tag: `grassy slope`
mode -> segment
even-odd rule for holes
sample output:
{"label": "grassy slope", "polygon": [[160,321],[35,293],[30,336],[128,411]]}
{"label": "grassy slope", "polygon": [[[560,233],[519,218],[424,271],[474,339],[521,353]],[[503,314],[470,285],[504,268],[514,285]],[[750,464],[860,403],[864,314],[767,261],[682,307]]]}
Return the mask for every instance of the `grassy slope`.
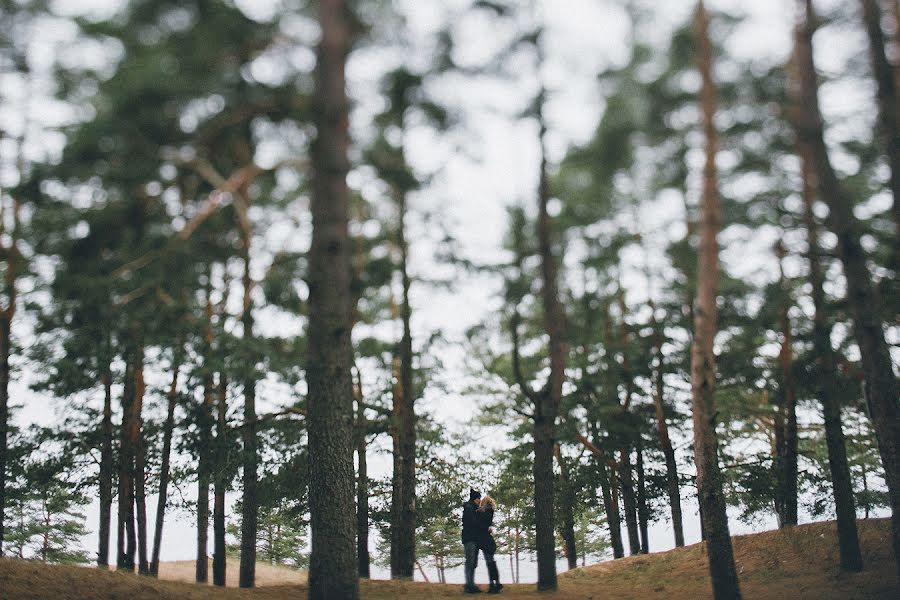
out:
{"label": "grassy slope", "polygon": [[[859,522],[866,570],[859,574],[841,574],[837,568],[836,532],[833,523],[802,525],[791,530],[736,537],[735,548],[744,596],[756,600],[835,600],[839,599],[884,600],[900,598],[900,587],[895,574],[889,540],[890,523],[884,519]],[[77,567],[51,566],[12,560],[0,560],[0,600],[84,600],[98,598],[105,600],[207,600],[212,599],[297,600],[306,598],[306,587],[301,585],[272,585],[254,590],[221,589]],[[501,597],[516,599],[533,598],[552,598],[556,600],[646,599],[691,600],[711,597],[704,547],[698,544],[677,550],[598,564],[561,575],[559,593],[548,595],[535,593],[533,585],[507,586]],[[363,597],[367,600],[452,598],[461,596],[459,585],[446,585],[373,581],[363,583]]]}

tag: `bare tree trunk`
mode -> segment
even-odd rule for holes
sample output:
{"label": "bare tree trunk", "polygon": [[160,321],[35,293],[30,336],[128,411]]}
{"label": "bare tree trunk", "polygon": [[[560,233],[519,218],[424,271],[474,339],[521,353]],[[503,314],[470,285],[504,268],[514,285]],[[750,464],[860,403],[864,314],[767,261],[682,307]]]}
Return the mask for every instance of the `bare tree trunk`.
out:
{"label": "bare tree trunk", "polygon": [[806,147],[813,164],[819,192],[829,208],[828,225],[838,239],[838,250],[847,282],[847,296],[854,319],[855,337],[860,350],[865,381],[866,400],[877,438],[892,510],[892,539],[897,570],[900,576],[900,407],[900,395],[883,329],[880,302],[866,262],[866,254],[860,242],[860,228],[853,211],[853,202],[834,171],[824,140],[824,127],[818,103],[818,83],[812,51],[812,39],[815,28],[815,17],[810,0],[799,0],[801,11],[805,14],[795,30],[794,67],[796,79],[793,94],[795,103],[791,115],[799,144]]}
{"label": "bare tree trunk", "polygon": [[350,339],[351,324],[350,259],[348,232],[349,196],[346,182],[348,137],[348,104],[345,87],[345,61],[351,45],[350,11],[344,0],[322,0],[317,4],[321,33],[317,56],[315,95],[315,115],[317,134],[312,153],[313,168],[311,206],[313,233],[308,259],[309,311],[307,375],[308,389],[308,444],[310,461],[309,486],[318,492],[310,495],[312,543],[309,574],[309,600],[356,600],[359,596],[355,546],[353,438],[353,394],[350,368],[353,361]]}
{"label": "bare tree trunk", "polygon": [[560,510],[562,517],[559,529],[564,542],[564,548],[569,570],[574,569],[578,567],[578,555],[576,543],[574,510],[576,501],[575,489],[569,475],[569,470],[564,457],[562,456],[560,446],[556,443],[555,454],[560,470]]}
{"label": "bare tree trunk", "polygon": [[668,427],[665,416],[664,393],[664,358],[662,350],[663,342],[663,335],[655,316],[655,307],[651,301],[651,315],[655,338],[656,365],[654,371],[654,403],[658,438],[665,458],[667,490],[672,519],[673,530],[676,548],[684,546],[683,522],[677,466],[674,450],[669,434]]}
{"label": "bare tree trunk", "polygon": [[226,583],[225,497],[227,482],[227,442],[226,438],[227,424],[227,393],[228,385],[227,378],[224,372],[220,371],[219,375],[215,451],[216,450],[214,488],[214,517],[213,522],[214,536],[213,581],[214,585],[224,587]]}
{"label": "bare tree trunk", "polygon": [[[877,98],[881,137],[887,161],[891,170],[890,187],[893,198],[892,212],[897,232],[900,236],[900,119],[898,119],[898,83],[895,79],[895,73],[886,55],[885,37],[881,24],[883,14],[877,0],[861,0],[863,19],[869,40],[871,66],[877,89]],[[889,0],[889,4],[893,3],[893,13],[897,15],[896,0]]]}
{"label": "bare tree trunk", "polygon": [[134,400],[132,404],[133,415],[130,424],[131,429],[130,434],[132,447],[134,448],[134,474],[133,478],[135,494],[134,498],[135,502],[137,535],[138,571],[140,575],[149,575],[147,522],[146,511],[146,492],[145,488],[146,468],[146,449],[143,437],[143,423],[142,416],[145,391],[144,370],[144,353],[143,340],[139,338],[134,368],[135,381],[134,386]]}
{"label": "bare tree trunk", "polygon": [[150,572],[152,576],[158,577],[162,535],[167,504],[167,495],[170,476],[170,465],[172,441],[174,428],[174,417],[177,400],[177,392],[180,363],[180,350],[176,349],[173,356],[172,379],[167,397],[167,413],[163,431],[163,443],[159,481],[159,489],[154,531],[154,537],[150,565]]}
{"label": "bare tree trunk", "polygon": [[815,311],[813,319],[813,348],[816,359],[816,372],[819,395],[822,403],[831,478],[835,504],[841,567],[845,571],[857,572],[862,570],[863,566],[857,531],[855,504],[852,487],[852,479],[848,463],[835,375],[836,370],[831,341],[831,329],[827,321],[823,269],[821,262],[822,251],[819,242],[818,229],[813,210],[816,191],[816,184],[811,162],[805,152],[801,152],[803,179],[804,218],[807,231],[809,272],[809,278],[812,289],[811,293]]}
{"label": "bare tree trunk", "polygon": [[697,296],[694,323],[694,337],[691,354],[692,396],[695,458],[702,519],[707,541],[707,552],[715,600],[736,600],[741,598],[728,524],[721,474],[718,459],[715,400],[716,378],[716,362],[714,347],[718,315],[716,300],[719,277],[719,264],[717,235],[721,226],[721,210],[717,186],[716,159],[718,140],[714,121],[716,110],[716,95],[712,72],[712,46],[709,35],[709,20],[703,1],[699,0],[696,13],[697,65],[702,78],[701,103],[706,150],[699,229]]}
{"label": "bare tree trunk", "polygon": [[[99,480],[100,517],[99,524],[99,543],[97,559],[98,567],[108,567],[109,561],[111,514],[113,495],[113,459],[112,392],[111,355],[105,361],[104,373],[101,377],[104,390],[104,398],[103,415],[101,425],[101,454]],[[107,338],[106,349],[110,354],[109,340]]]}

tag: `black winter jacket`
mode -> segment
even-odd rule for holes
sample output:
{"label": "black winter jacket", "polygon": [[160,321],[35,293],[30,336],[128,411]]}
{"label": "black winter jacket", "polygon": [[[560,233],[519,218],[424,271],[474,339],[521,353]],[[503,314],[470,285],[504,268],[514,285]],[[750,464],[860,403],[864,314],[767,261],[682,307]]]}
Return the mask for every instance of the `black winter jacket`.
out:
{"label": "black winter jacket", "polygon": [[476,518],[478,505],[471,501],[466,501],[463,506],[462,525],[462,543],[465,544],[471,542],[478,542],[479,538],[478,524]]}

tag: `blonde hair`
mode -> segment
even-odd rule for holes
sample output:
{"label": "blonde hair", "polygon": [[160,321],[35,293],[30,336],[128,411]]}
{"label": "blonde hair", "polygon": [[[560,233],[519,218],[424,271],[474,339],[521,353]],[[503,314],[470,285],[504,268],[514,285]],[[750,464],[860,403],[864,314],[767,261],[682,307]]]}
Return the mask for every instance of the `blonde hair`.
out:
{"label": "blonde hair", "polygon": [[496,511],[497,504],[496,504],[495,500],[488,495],[484,495],[481,499],[480,498],[478,511],[484,512],[488,506],[492,509],[490,510]]}

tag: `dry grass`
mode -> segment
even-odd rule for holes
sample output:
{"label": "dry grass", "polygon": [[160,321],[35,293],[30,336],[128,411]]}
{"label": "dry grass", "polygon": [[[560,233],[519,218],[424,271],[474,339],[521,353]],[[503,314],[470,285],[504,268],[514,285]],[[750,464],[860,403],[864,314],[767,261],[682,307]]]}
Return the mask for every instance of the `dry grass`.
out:
{"label": "dry grass", "polygon": [[[735,537],[735,551],[744,597],[756,600],[896,600],[900,594],[889,538],[890,524],[885,519],[859,522],[866,570],[858,574],[842,574],[837,567],[836,531],[833,522],[801,526],[788,530]],[[131,575],[77,567],[51,566],[12,560],[0,560],[0,600],[89,600],[209,600],[215,598],[230,600],[305,600],[307,591],[304,585],[270,585],[253,590],[223,589],[171,581],[160,581]],[[538,594],[532,585],[508,586],[501,595],[508,599],[551,598],[555,600],[646,600],[650,599],[693,600],[711,597],[705,549],[699,544],[677,550],[594,565],[560,575],[560,590],[553,594]],[[364,600],[385,600],[399,598],[418,600],[462,597],[459,585],[373,581],[362,583]]]}
{"label": "dry grass", "polygon": [[[307,577],[305,572],[280,566],[271,565],[267,563],[257,563],[256,570],[256,584],[261,587],[295,585],[301,585],[306,583]],[[162,580],[189,583],[195,583],[195,560],[183,561],[161,562],[159,576]],[[226,566],[226,583],[228,587],[238,587],[239,565],[239,560],[228,558]],[[212,574],[212,561],[209,561],[209,573]]]}

